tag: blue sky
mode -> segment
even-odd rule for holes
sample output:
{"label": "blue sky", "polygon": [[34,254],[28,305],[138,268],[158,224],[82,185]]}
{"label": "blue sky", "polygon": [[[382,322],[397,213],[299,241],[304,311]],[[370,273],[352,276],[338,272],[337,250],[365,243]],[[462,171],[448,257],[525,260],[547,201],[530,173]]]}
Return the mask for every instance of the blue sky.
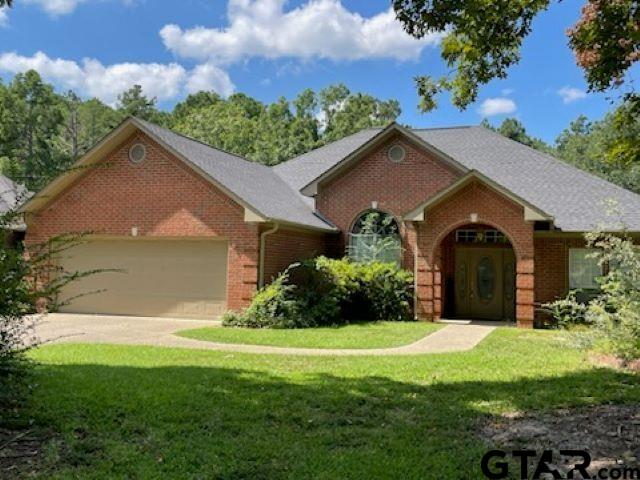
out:
{"label": "blue sky", "polygon": [[477,103],[461,113],[443,97],[437,111],[422,115],[417,109],[417,96],[412,78],[421,73],[436,75],[444,73],[435,35],[420,43],[402,33],[389,10],[388,0],[318,0],[310,1],[256,0],[60,0],[16,0],[14,9],[0,11],[0,74],[6,81],[16,72],[34,67],[61,91],[72,88],[85,97],[94,95],[111,104],[118,93],[132,83],[141,83],[146,91],[158,97],[161,107],[169,108],[191,91],[206,88],[228,94],[237,90],[269,103],[280,96],[291,98],[307,86],[316,89],[341,81],[353,91],[366,92],[383,99],[394,98],[401,102],[403,113],[399,121],[418,127],[478,124],[485,115],[495,124],[508,116],[518,117],[532,134],[551,142],[563,128],[580,114],[599,119],[611,106],[605,95],[587,93],[581,70],[576,67],[564,31],[577,20],[582,1],[572,0],[554,4],[535,20],[533,32],[525,43],[520,64],[510,70],[508,79],[483,86]]}

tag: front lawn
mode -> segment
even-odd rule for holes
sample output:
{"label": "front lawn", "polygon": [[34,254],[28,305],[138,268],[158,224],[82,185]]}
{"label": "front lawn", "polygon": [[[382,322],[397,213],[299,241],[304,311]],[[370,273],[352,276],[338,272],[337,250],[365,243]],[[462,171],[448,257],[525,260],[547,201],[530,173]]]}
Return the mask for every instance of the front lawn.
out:
{"label": "front lawn", "polygon": [[376,479],[380,478],[435,479],[483,478],[478,463],[488,448],[477,435],[479,424],[486,416],[515,411],[534,411],[581,405],[637,402],[640,397],[640,377],[630,374],[592,366],[582,354],[556,342],[557,333],[499,328],[472,351],[433,355],[386,357],[312,357],[248,354],[139,346],[81,345],[61,344],[42,347],[29,355],[39,362],[33,381],[35,388],[29,411],[36,429],[55,432],[44,447],[46,454],[38,476],[49,479],[176,478],[267,479]]}
{"label": "front lawn", "polygon": [[240,328],[221,328],[211,327],[180,331],[178,335],[194,339],[213,342],[291,347],[308,348],[352,348],[357,349],[394,347],[410,344],[439,329],[442,325],[424,322],[367,322],[334,327],[329,327],[298,329],[262,329]]}

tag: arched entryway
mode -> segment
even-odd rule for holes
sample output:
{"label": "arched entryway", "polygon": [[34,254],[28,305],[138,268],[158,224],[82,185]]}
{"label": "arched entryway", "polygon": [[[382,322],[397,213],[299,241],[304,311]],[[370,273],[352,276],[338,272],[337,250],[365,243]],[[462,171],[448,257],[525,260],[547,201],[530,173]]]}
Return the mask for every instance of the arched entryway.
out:
{"label": "arched entryway", "polygon": [[467,224],[456,227],[441,240],[438,250],[438,261],[441,271],[442,285],[442,316],[446,318],[456,318],[510,321],[516,321],[516,255],[509,239],[501,230],[487,224]]}

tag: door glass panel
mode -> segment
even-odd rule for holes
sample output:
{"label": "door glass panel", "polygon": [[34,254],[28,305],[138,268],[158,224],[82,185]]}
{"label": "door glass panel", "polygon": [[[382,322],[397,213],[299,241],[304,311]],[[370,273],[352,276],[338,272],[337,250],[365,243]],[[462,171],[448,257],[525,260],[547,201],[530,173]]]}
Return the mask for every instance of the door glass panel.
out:
{"label": "door glass panel", "polygon": [[486,303],[490,302],[494,296],[495,284],[495,271],[493,263],[490,257],[485,256],[479,261],[476,274],[477,276],[476,283],[477,281],[477,293],[480,300]]}

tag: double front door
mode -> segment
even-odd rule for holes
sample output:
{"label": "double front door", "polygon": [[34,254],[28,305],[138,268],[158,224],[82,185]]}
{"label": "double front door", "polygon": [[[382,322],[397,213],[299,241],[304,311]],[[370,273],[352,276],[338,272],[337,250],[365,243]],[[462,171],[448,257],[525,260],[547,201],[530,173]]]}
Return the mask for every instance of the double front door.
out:
{"label": "double front door", "polygon": [[515,312],[515,257],[512,249],[508,248],[457,247],[455,251],[455,302],[456,316],[461,318],[495,320],[514,320]]}

